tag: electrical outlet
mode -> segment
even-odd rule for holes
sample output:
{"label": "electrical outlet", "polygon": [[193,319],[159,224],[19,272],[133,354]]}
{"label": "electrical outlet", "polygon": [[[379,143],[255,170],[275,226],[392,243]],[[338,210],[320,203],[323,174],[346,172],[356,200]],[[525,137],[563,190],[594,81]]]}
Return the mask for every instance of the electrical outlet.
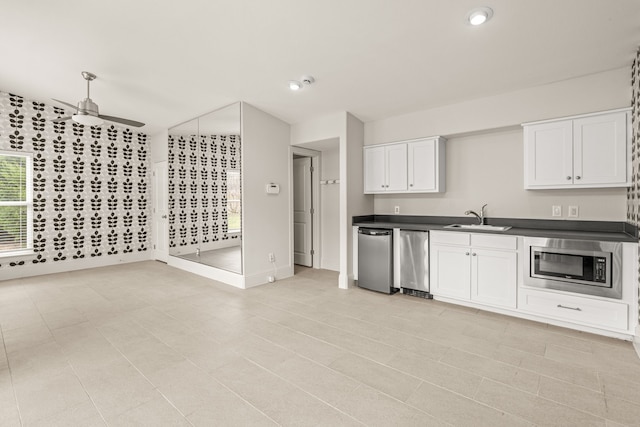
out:
{"label": "electrical outlet", "polygon": [[399,214],[400,212],[400,208],[399,206],[395,206],[394,209],[394,214]]}
{"label": "electrical outlet", "polygon": [[568,209],[568,217],[573,218],[578,218],[579,216],[579,207],[577,206],[569,206]]}
{"label": "electrical outlet", "polygon": [[270,262],[275,262],[275,255],[273,253],[269,253],[268,256],[269,263]]}
{"label": "electrical outlet", "polygon": [[561,217],[562,215],[562,206],[557,205],[553,205],[552,208],[552,216],[555,217]]}

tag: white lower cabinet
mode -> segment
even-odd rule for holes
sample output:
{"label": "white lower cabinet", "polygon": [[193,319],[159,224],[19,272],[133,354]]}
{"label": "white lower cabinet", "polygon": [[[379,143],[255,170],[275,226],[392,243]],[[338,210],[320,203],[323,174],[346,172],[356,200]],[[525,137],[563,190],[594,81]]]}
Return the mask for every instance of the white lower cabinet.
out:
{"label": "white lower cabinet", "polygon": [[621,302],[602,300],[590,297],[557,293],[550,291],[521,288],[519,310],[533,314],[590,326],[623,330],[628,330],[628,304]]}
{"label": "white lower cabinet", "polygon": [[431,293],[436,296],[440,296],[475,302],[498,307],[516,308],[517,272],[517,238],[513,236],[498,236],[494,235],[431,231],[430,235],[431,249]]}

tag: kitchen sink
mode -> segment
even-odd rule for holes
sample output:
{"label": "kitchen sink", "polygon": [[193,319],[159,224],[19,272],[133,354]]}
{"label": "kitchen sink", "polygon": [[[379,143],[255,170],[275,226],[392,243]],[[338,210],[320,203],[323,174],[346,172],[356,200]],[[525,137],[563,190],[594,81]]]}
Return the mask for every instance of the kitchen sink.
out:
{"label": "kitchen sink", "polygon": [[499,226],[491,225],[469,224],[451,224],[442,228],[447,229],[460,229],[471,230],[494,231],[504,231],[508,230],[512,228],[511,226]]}

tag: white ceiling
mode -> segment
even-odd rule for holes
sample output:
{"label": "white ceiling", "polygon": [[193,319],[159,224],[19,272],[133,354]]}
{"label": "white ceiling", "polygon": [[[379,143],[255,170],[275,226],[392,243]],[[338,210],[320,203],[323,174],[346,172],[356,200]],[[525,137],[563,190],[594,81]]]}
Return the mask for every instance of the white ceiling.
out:
{"label": "white ceiling", "polygon": [[[39,0],[19,1],[2,0],[0,34],[0,89],[43,102],[55,97],[74,104],[85,96],[85,83],[79,72],[85,69],[99,75],[92,85],[92,97],[102,113],[147,122],[143,130],[152,133],[236,101],[243,100],[292,124],[339,111],[350,111],[364,122],[623,67],[629,67],[640,42],[640,0],[171,0]],[[494,18],[481,28],[465,25],[466,14],[475,6],[491,6],[494,10]],[[288,90],[287,81],[307,74],[315,76],[316,84],[296,93]]]}

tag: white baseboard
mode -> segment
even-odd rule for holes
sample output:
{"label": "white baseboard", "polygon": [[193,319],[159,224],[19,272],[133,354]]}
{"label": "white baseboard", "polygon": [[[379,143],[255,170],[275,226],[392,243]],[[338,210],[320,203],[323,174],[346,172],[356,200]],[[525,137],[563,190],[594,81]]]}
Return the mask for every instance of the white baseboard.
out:
{"label": "white baseboard", "polygon": [[[268,277],[275,273],[271,269],[263,271],[250,275],[239,274],[184,259],[170,255],[168,265],[217,281],[242,289],[246,289],[268,283]],[[276,280],[281,280],[293,276],[294,270],[292,265],[283,267],[279,265]]]}
{"label": "white baseboard", "polygon": [[[268,277],[273,275],[273,270],[269,269],[269,270],[262,271],[251,275],[244,275],[244,288],[250,288],[268,283]],[[293,276],[294,272],[294,268],[292,264],[284,267],[280,266],[277,268],[278,273],[275,279],[280,280]]]}
{"label": "white baseboard", "polygon": [[338,281],[340,290],[341,289],[349,289],[349,288],[354,286],[354,277],[355,276],[342,273],[340,273],[339,276]]}
{"label": "white baseboard", "polygon": [[639,358],[640,358],[640,325],[636,326],[635,336],[633,342],[634,347]]}
{"label": "white baseboard", "polygon": [[53,262],[49,262],[34,264],[29,261],[23,265],[19,266],[3,268],[0,272],[0,280],[4,280],[51,274],[102,267],[126,263],[144,261],[153,259],[153,251],[149,250],[148,251],[131,253],[127,254],[105,255],[97,257],[88,257],[81,259],[75,259]]}
{"label": "white baseboard", "polygon": [[220,269],[203,264],[173,256],[169,256],[168,265],[177,268],[214,280],[242,289],[244,288],[244,277],[243,275]]}

